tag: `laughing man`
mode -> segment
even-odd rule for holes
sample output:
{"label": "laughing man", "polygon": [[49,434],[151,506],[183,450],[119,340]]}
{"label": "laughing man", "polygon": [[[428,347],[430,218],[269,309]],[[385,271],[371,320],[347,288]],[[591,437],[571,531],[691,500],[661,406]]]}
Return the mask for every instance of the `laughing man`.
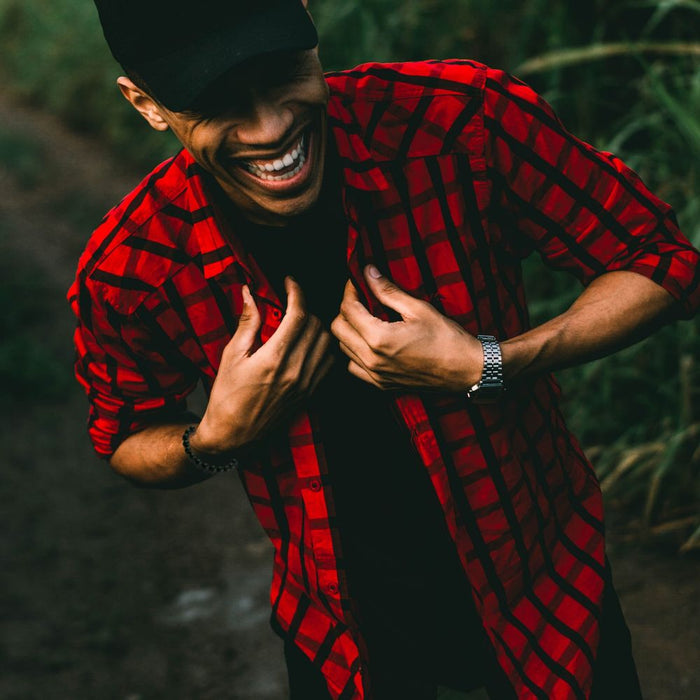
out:
{"label": "laughing man", "polygon": [[[439,686],[463,692],[483,686],[491,698],[640,698],[627,630],[605,559],[602,501],[595,474],[559,413],[559,390],[549,371],[597,358],[636,340],[667,319],[691,315],[698,303],[698,254],[676,228],[674,216],[619,160],[568,135],[545,102],[527,86],[500,71],[466,60],[368,65],[323,76],[313,23],[300,0],[240,3],[211,0],[96,0],[106,39],[126,74],[117,81],[122,94],[155,130],[174,132],[184,149],[159,166],[110,213],[91,237],[69,295],[76,316],[77,376],[90,398],[90,438],[115,471],[139,485],[182,487],[237,468],[255,512],[274,545],[272,624],[284,641],[292,699],[434,699]],[[520,262],[532,252],[582,281],[586,288],[568,311],[535,329],[529,326]],[[201,381],[209,400],[201,418],[187,412],[185,399]]]}

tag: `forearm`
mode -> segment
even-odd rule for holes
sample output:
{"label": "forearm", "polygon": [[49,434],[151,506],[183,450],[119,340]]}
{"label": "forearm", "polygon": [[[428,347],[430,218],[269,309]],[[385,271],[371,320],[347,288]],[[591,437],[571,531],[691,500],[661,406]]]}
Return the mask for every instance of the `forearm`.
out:
{"label": "forearm", "polygon": [[[195,467],[185,453],[182,442],[183,432],[191,423],[152,426],[130,436],[122,442],[110,460],[110,466],[118,473],[139,486],[165,489],[185,487],[206,480],[210,475]],[[194,443],[194,435],[190,444]]]}
{"label": "forearm", "polygon": [[501,342],[505,382],[532,374],[547,372],[583,363],[606,355],[641,339],[668,320],[674,300],[663,288],[645,277],[633,272],[617,271],[603,275],[592,282],[567,311],[551,320],[523,334]]}

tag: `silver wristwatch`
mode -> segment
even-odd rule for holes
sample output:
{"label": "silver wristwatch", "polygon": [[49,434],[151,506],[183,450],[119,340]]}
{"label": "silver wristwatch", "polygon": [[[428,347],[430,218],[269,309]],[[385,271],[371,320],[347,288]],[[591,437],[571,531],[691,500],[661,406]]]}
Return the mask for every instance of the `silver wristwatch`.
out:
{"label": "silver wristwatch", "polygon": [[477,339],[482,343],[484,362],[481,379],[467,391],[467,397],[477,403],[488,403],[497,401],[504,390],[502,357],[499,343],[493,335],[477,335]]}

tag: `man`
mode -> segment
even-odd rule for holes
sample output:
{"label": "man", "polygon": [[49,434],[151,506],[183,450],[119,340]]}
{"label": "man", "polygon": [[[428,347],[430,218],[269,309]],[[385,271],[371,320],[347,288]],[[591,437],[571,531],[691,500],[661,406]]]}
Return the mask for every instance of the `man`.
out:
{"label": "man", "polygon": [[[484,685],[492,698],[639,698],[629,638],[605,561],[601,496],[595,475],[557,409],[558,388],[548,372],[602,355],[636,340],[665,319],[692,314],[698,302],[698,254],[678,231],[671,211],[613,156],[597,152],[566,133],[544,102],[526,86],[498,71],[467,61],[365,66],[323,78],[311,20],[298,0],[275,0],[244,8],[235,3],[97,1],[105,36],[127,75],[118,79],[119,89],[153,128],[173,131],[186,149],[154,170],[99,226],[83,255],[69,297],[77,317],[77,375],[90,397],[90,433],[97,450],[119,474],[145,486],[180,487],[237,467],[253,507],[275,548],[271,598],[274,629],[284,638],[292,698],[434,698],[438,685],[466,691]],[[519,262],[535,248],[549,264],[576,274],[588,286],[567,313],[530,330]],[[185,399],[199,380],[208,391],[208,404],[201,419],[186,412]]]}

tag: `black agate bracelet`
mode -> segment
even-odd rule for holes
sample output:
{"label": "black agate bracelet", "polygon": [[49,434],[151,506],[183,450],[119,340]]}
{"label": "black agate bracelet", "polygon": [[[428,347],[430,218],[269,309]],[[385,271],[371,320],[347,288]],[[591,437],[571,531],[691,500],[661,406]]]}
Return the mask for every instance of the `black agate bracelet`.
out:
{"label": "black agate bracelet", "polygon": [[195,467],[201,471],[210,474],[215,474],[232,471],[238,468],[239,464],[238,459],[234,457],[228,462],[221,465],[211,464],[203,460],[194,453],[190,445],[190,437],[197,430],[197,425],[190,425],[184,432],[182,438],[182,443],[186,454]]}

